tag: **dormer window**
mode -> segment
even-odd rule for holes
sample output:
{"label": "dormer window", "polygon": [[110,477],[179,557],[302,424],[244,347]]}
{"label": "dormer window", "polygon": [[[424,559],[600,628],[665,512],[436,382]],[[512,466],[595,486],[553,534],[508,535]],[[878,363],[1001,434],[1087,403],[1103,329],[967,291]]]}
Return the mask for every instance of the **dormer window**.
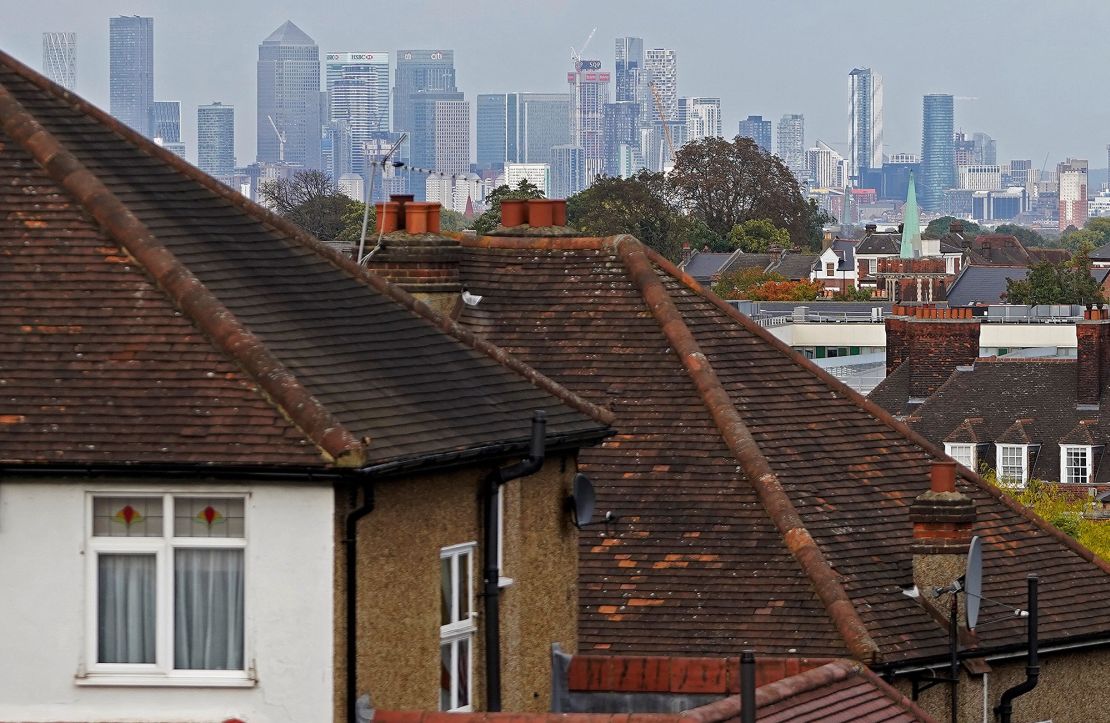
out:
{"label": "dormer window", "polygon": [[951,443],[945,442],[945,452],[959,463],[972,470],[976,469],[978,463],[977,456],[977,445],[970,443]]}
{"label": "dormer window", "polygon": [[1060,444],[1060,482],[1070,484],[1088,484],[1092,482],[1093,472],[1093,450],[1092,446],[1070,445]]}
{"label": "dormer window", "polygon": [[834,276],[835,274],[836,262],[826,262],[825,266],[826,276]]}
{"label": "dormer window", "polygon": [[1012,444],[1000,444],[996,444],[997,452],[997,472],[999,481],[1005,484],[1024,487],[1028,480],[1029,464],[1029,451],[1030,445]]}

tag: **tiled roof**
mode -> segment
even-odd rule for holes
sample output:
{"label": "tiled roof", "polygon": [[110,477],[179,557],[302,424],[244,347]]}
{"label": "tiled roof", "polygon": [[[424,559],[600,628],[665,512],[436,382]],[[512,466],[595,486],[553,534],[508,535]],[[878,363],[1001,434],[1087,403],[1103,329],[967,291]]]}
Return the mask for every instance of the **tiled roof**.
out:
{"label": "tiled roof", "polygon": [[[580,456],[581,468],[598,483],[598,511],[613,511],[617,521],[592,525],[581,537],[579,650],[584,653],[659,655],[735,655],[746,646],[768,655],[851,656],[861,660],[894,662],[944,657],[947,635],[929,614],[900,591],[910,581],[912,536],[907,506],[928,487],[929,463],[944,452],[800,357],[635,239],[482,238],[464,240],[463,282],[483,302],[463,312],[461,321],[592,401],[614,409],[617,435]],[[960,490],[975,500],[989,574],[985,594],[1018,607],[1024,599],[1024,572],[1049,571],[1059,583],[1044,591],[1044,640],[1103,634],[1110,626],[1110,613],[1081,603],[1110,595],[1110,573],[1092,555],[973,476],[959,481]],[[1023,627],[1015,622],[982,630],[984,648],[1020,645]]]}
{"label": "tiled roof", "polygon": [[596,438],[608,415],[419,304],[411,296],[370,275],[288,223],[252,203],[6,55],[0,54],[0,269],[0,459],[8,463],[197,463],[239,465],[364,465],[527,441],[532,409],[547,409],[550,439]]}
{"label": "tiled roof", "polygon": [[982,417],[964,419],[943,441],[954,443],[983,443],[991,441],[988,437]]}
{"label": "tiled roof", "polygon": [[726,264],[732,257],[741,255],[734,252],[725,253],[705,252],[694,252],[683,264],[684,271],[697,279],[700,283],[707,284],[714,276],[727,270],[732,270],[731,266],[726,269]]}
{"label": "tiled roof", "polygon": [[[778,260],[779,254],[763,253],[739,253],[731,256],[727,263],[721,270],[722,273],[737,271],[747,269],[753,269],[765,270]],[[689,268],[683,270],[696,278],[695,274],[690,273]]]}
{"label": "tiled roof", "polygon": [[777,262],[773,264],[769,270],[781,275],[790,281],[807,280],[818,258],[817,254],[805,254],[788,252]]}
{"label": "tiled roof", "polygon": [[1088,255],[1091,260],[1105,261],[1110,261],[1110,242],[1092,251]]}
{"label": "tiled roof", "polygon": [[892,233],[873,233],[861,240],[856,249],[856,254],[869,255],[898,255],[900,252],[901,240],[901,235]]}
{"label": "tiled roof", "polygon": [[1008,266],[994,265],[990,266],[968,265],[963,268],[960,274],[948,289],[947,296],[949,306],[953,307],[977,304],[1000,304],[1007,288],[1007,279],[1022,280],[1028,276],[1030,268],[1023,266]]}

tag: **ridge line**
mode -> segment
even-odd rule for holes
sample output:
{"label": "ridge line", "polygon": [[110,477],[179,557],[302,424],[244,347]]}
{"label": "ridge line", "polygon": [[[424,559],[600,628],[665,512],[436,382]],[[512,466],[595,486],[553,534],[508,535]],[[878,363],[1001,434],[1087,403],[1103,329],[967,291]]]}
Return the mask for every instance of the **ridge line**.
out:
{"label": "ridge line", "polygon": [[880,651],[829,563],[806,528],[792,503],[690,330],[654,270],[643,245],[629,234],[613,238],[617,253],[633,282],[692,381],[726,444],[736,457],[765,510],[780,533],[786,546],[810,582],[850,653],[857,658],[870,664],[881,661]]}

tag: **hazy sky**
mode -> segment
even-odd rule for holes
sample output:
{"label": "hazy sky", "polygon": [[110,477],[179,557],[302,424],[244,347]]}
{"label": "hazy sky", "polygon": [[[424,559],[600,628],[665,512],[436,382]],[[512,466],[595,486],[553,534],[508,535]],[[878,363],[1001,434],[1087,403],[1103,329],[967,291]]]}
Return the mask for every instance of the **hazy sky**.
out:
{"label": "hazy sky", "polygon": [[288,18],[316,39],[322,51],[454,48],[459,87],[472,102],[477,93],[512,91],[565,91],[571,45],[579,46],[594,26],[598,29],[587,53],[612,69],[614,37],[621,35],[643,36],[646,46],[677,49],[679,94],[721,96],[726,136],[735,135],[738,119],[754,113],[776,121],[784,112],[805,114],[807,147],[818,139],[844,150],[847,138],[847,74],[855,66],[870,66],[883,76],[885,91],[885,151],[920,153],[921,95],[938,91],[974,99],[956,101],[956,129],[986,132],[998,140],[999,161],[1030,157],[1036,166],[1071,156],[1089,158],[1092,167],[1104,167],[1110,134],[1110,95],[1102,85],[1110,4],[1096,0],[1036,2],[1009,0],[852,1],[800,0],[392,0],[37,0],[32,3],[1,0],[0,48],[40,70],[42,31],[69,30],[78,32],[78,93],[108,108],[108,17],[135,13],[155,17],[155,97],[183,102],[183,139],[195,159],[196,105],[218,100],[236,105],[237,163],[250,163],[255,157],[255,67],[258,43]]}

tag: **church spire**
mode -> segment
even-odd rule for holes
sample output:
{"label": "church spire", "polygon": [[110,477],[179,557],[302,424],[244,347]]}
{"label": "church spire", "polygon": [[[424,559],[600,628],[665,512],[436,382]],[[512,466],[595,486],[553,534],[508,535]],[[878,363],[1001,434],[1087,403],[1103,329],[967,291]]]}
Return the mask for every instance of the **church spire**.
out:
{"label": "church spire", "polygon": [[904,207],[902,235],[900,253],[901,258],[913,258],[920,253],[921,241],[919,213],[916,196],[914,177],[911,170],[909,178],[907,197]]}

